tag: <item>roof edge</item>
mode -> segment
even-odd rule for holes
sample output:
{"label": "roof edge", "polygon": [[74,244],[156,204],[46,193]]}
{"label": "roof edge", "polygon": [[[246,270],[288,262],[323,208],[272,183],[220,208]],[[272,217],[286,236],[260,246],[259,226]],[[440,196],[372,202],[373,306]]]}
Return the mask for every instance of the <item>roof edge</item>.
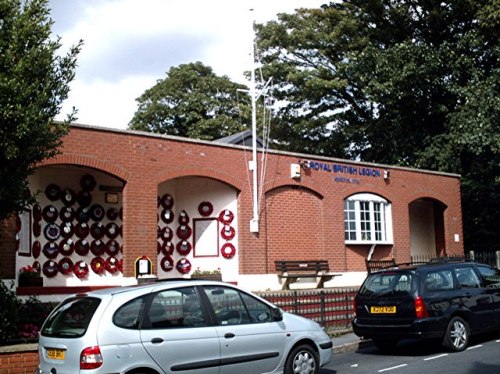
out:
{"label": "roof edge", "polygon": [[[136,130],[120,129],[76,123],[70,123],[70,127],[103,132],[117,133],[127,135],[132,135],[151,138],[164,139],[173,141],[211,146],[247,150],[252,147],[225,143],[216,141],[210,141],[194,139],[171,135],[159,134]],[[368,162],[344,159],[293,152],[266,149],[265,153],[283,155],[293,157],[297,157],[303,159],[311,159],[328,161],[360,166],[360,165],[406,171],[423,173],[443,176],[455,178],[461,178],[460,174],[423,169]],[[262,147],[257,150],[262,153]]]}

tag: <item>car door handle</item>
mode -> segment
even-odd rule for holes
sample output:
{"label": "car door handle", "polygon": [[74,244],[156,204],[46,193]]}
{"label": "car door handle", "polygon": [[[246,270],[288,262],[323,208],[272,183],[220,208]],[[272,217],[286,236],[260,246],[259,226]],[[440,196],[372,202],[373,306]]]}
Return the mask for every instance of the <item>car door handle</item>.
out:
{"label": "car door handle", "polygon": [[233,333],[227,333],[223,336],[227,339],[234,338],[235,336],[235,334]]}
{"label": "car door handle", "polygon": [[164,340],[161,338],[153,338],[151,341],[152,344],[159,344],[163,342]]}

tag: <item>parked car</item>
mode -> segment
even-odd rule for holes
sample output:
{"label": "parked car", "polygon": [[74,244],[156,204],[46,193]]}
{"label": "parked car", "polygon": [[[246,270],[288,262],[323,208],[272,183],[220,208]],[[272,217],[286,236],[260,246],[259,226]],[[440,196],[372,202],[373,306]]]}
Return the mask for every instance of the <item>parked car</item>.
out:
{"label": "parked car", "polygon": [[107,289],[71,296],[59,304],[47,318],[42,327],[39,340],[39,367],[35,373],[40,374],[110,373],[135,374],[174,373],[224,373],[237,374],[276,373],[318,373],[320,367],[330,362],[333,356],[331,339],[316,322],[285,312],[265,300],[232,285],[220,282],[196,280],[173,280],[132,287]]}
{"label": "parked car", "polygon": [[500,271],[490,266],[469,262],[444,262],[416,265],[401,265],[375,272],[368,275],[355,297],[355,317],[352,323],[354,333],[361,337],[370,338],[377,347],[383,350],[389,350],[395,347],[401,339],[413,337],[431,339],[440,339],[445,347],[452,351],[463,351],[468,345],[470,335],[492,329],[500,328]]}

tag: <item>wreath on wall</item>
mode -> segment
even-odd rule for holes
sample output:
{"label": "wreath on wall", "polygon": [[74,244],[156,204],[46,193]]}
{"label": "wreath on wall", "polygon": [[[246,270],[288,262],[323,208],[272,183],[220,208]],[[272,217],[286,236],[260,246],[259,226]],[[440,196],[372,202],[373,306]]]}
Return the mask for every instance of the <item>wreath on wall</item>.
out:
{"label": "wreath on wall", "polygon": [[179,214],[178,223],[181,225],[187,225],[189,222],[189,216],[185,210],[182,210]]}
{"label": "wreath on wall", "polygon": [[232,222],[234,218],[234,214],[230,210],[226,209],[222,211],[219,214],[218,218],[220,222],[226,225],[228,225]]}
{"label": "wreath on wall", "polygon": [[42,251],[46,258],[49,259],[56,259],[59,253],[58,245],[54,242],[47,242],[44,246]]}
{"label": "wreath on wall", "polygon": [[111,239],[106,243],[105,248],[106,252],[109,256],[113,256],[117,255],[120,251],[120,244],[115,240]]}
{"label": "wreath on wall", "polygon": [[172,208],[174,204],[174,200],[172,196],[170,194],[166,193],[160,198],[160,202],[161,206],[165,209],[170,209]]}
{"label": "wreath on wall", "polygon": [[230,240],[234,238],[235,234],[235,230],[232,226],[226,225],[221,229],[221,237],[226,240]]}
{"label": "wreath on wall", "polygon": [[59,261],[58,264],[58,270],[61,274],[65,275],[69,275],[69,274],[72,270],[74,266],[74,264],[72,260],[68,257],[65,257]]}
{"label": "wreath on wall", "polygon": [[51,223],[47,224],[44,230],[44,235],[47,240],[52,241],[58,240],[61,234],[61,233],[59,225],[58,225],[54,223]]}
{"label": "wreath on wall", "polygon": [[187,274],[190,272],[191,268],[191,264],[189,260],[185,258],[181,258],[177,263],[176,266],[177,271],[182,274]]}
{"label": "wreath on wall", "polygon": [[105,267],[108,272],[112,274],[114,274],[119,271],[119,261],[114,257],[109,257],[106,261]]}
{"label": "wreath on wall", "polygon": [[185,240],[178,242],[176,248],[178,253],[182,256],[187,256],[190,252],[192,248],[191,243]]}
{"label": "wreath on wall", "polygon": [[162,210],[160,217],[163,222],[167,224],[173,222],[175,215],[171,209],[166,209]]}
{"label": "wreath on wall", "polygon": [[68,238],[63,240],[59,243],[59,252],[64,256],[70,256],[73,254],[75,245],[72,239]]}
{"label": "wreath on wall", "polygon": [[221,253],[224,258],[229,259],[233,258],[236,252],[236,250],[233,244],[231,243],[226,243],[222,246],[221,250]]}
{"label": "wreath on wall", "polygon": [[160,231],[160,236],[166,243],[166,241],[170,241],[173,237],[173,233],[172,229],[167,226],[164,226]]}
{"label": "wreath on wall", "polygon": [[77,261],[79,262],[76,262],[73,268],[73,271],[76,276],[80,279],[86,278],[87,277],[89,272],[89,268],[86,262],[82,261]]}
{"label": "wreath on wall", "polygon": [[167,272],[171,271],[174,267],[174,261],[170,255],[166,255],[161,261],[160,265],[163,271]]}
{"label": "wreath on wall", "polygon": [[94,257],[91,262],[91,267],[94,273],[101,275],[104,271],[105,270],[106,262],[103,258],[99,257]]}
{"label": "wreath on wall", "polygon": [[213,206],[210,202],[206,201],[204,201],[200,203],[198,207],[198,211],[201,216],[206,217],[210,216],[213,212]]}
{"label": "wreath on wall", "polygon": [[53,260],[47,260],[44,264],[42,268],[42,271],[45,276],[49,278],[51,278],[57,275],[58,271],[58,263]]}
{"label": "wreath on wall", "polygon": [[174,246],[172,242],[170,241],[166,241],[168,242],[164,242],[161,246],[161,252],[165,255],[172,255],[174,252]]}
{"label": "wreath on wall", "polygon": [[177,235],[180,239],[184,240],[188,239],[191,235],[192,234],[192,230],[189,225],[182,225],[178,227],[177,231]]}

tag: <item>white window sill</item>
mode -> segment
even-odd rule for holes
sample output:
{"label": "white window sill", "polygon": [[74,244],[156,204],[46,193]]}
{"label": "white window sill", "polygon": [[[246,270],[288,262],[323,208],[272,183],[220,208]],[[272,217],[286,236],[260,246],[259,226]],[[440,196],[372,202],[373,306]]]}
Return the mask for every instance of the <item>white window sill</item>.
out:
{"label": "white window sill", "polygon": [[393,245],[393,242],[389,241],[357,241],[347,240],[346,239],[345,244],[352,245],[375,245],[373,244],[380,245]]}

